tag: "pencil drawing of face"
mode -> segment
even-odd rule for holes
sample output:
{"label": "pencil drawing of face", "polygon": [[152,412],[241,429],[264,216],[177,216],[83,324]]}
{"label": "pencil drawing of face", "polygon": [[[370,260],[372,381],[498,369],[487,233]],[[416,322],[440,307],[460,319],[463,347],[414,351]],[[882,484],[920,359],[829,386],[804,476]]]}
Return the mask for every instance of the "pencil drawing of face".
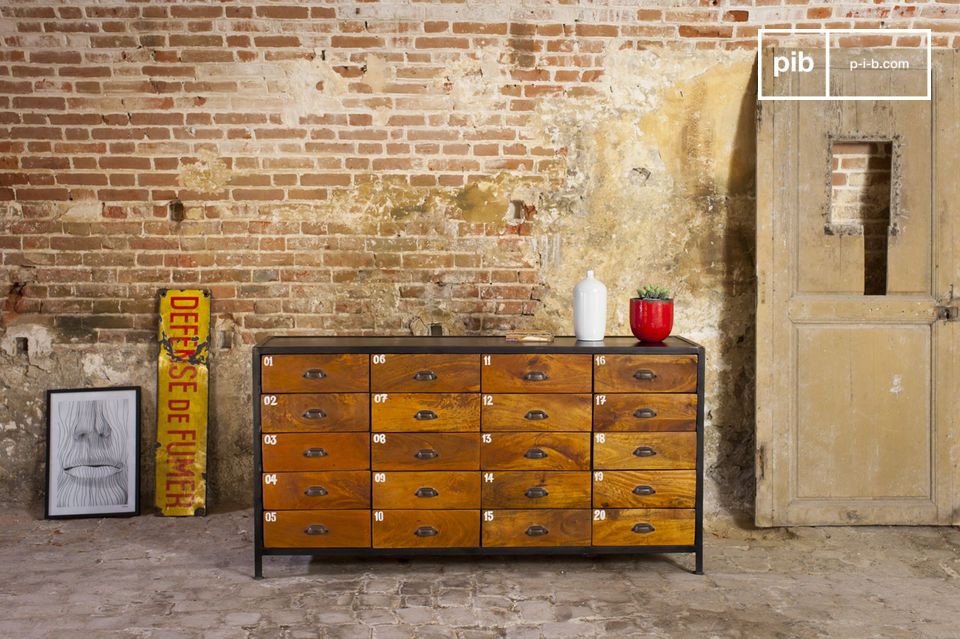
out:
{"label": "pencil drawing of face", "polygon": [[112,506],[126,504],[128,495],[127,440],[124,426],[128,411],[128,400],[102,400],[66,401],[61,404],[57,426],[62,444],[59,451],[58,506],[66,507]]}

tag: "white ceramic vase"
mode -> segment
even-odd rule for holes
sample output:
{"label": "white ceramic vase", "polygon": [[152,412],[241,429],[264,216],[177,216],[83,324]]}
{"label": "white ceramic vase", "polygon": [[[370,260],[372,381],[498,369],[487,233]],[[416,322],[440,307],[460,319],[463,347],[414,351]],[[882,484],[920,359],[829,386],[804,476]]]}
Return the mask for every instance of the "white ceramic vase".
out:
{"label": "white ceramic vase", "polygon": [[575,334],[578,341],[600,341],[604,340],[607,309],[607,289],[605,285],[594,277],[593,270],[587,272],[587,276],[574,287],[574,324]]}

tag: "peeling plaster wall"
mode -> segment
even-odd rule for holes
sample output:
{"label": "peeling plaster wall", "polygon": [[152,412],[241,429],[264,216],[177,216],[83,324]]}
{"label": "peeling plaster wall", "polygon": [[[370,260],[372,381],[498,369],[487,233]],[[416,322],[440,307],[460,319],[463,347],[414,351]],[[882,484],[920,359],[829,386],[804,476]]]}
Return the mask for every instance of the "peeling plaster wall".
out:
{"label": "peeling plaster wall", "polygon": [[[628,334],[627,301],[641,282],[662,283],[676,292],[678,332],[705,344],[708,354],[707,420],[708,512],[743,510],[752,497],[753,215],[753,54],[618,50],[612,45],[606,54],[603,86],[596,96],[551,98],[540,101],[526,134],[539,146],[564,149],[555,169],[541,174],[499,173],[458,188],[413,189],[404,181],[377,174],[319,205],[280,206],[271,213],[276,221],[313,220],[362,225],[384,220],[435,224],[441,241],[456,220],[501,225],[501,234],[522,223],[526,231],[516,253],[502,254],[498,242],[461,239],[463,251],[478,252],[486,263],[530,264],[543,290],[533,313],[513,323],[569,335],[572,324],[570,298],[573,286],[589,268],[610,287],[609,334]],[[145,501],[152,496],[152,433],[155,428],[155,346],[63,345],[64,336],[41,324],[13,323],[5,328],[0,380],[6,397],[0,408],[0,453],[4,461],[0,474],[7,501],[35,503],[41,487],[44,428],[43,396],[36,389],[134,383],[144,386],[143,484]],[[236,349],[213,353],[210,483],[213,501],[248,502],[251,451],[248,374],[249,340]],[[492,105],[487,81],[500,75],[498,55],[483,49],[475,63],[452,67],[445,79],[452,108],[478,119]],[[206,152],[180,172],[181,187],[205,193],[223,190],[233,173],[214,153]],[[326,67],[301,61],[280,78],[292,86],[283,117],[301,117],[317,110],[297,89],[330,77]],[[428,324],[439,321],[452,333],[467,332],[440,299],[424,298],[419,312],[404,316],[409,331],[424,333]],[[377,330],[377,319],[399,313],[395,286],[382,285],[382,293],[358,320],[362,328]],[[98,205],[75,205],[64,214],[74,220],[100,214]],[[9,343],[18,334],[30,337],[30,357],[17,357]],[[392,75],[388,62],[373,63],[378,79]],[[512,202],[522,202],[519,219]]]}

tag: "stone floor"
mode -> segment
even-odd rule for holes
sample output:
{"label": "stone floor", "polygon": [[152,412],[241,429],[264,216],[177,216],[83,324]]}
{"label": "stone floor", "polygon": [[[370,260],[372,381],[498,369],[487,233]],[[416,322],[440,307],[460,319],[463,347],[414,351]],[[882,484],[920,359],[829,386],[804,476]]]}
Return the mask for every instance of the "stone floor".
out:
{"label": "stone floor", "polygon": [[266,580],[252,580],[251,511],[239,510],[193,519],[165,519],[149,516],[132,519],[40,521],[31,513],[11,510],[0,515],[0,637],[232,637],[430,638],[699,637],[775,638],[960,637],[960,531],[954,528],[832,528],[759,531],[716,524],[707,539],[706,576],[689,574],[693,559],[686,556],[649,556],[634,558],[498,558],[395,561],[312,561],[303,557],[266,558]]}

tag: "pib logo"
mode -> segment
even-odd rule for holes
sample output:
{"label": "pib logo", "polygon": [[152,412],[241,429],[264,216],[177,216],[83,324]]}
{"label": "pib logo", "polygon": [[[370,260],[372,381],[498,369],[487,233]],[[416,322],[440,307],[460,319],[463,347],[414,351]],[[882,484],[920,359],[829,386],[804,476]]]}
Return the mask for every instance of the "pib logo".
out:
{"label": "pib logo", "polygon": [[778,55],[773,57],[773,75],[775,79],[782,73],[790,72],[795,73],[800,72],[807,73],[812,71],[814,67],[814,62],[813,58],[801,51],[793,51],[788,55]]}

